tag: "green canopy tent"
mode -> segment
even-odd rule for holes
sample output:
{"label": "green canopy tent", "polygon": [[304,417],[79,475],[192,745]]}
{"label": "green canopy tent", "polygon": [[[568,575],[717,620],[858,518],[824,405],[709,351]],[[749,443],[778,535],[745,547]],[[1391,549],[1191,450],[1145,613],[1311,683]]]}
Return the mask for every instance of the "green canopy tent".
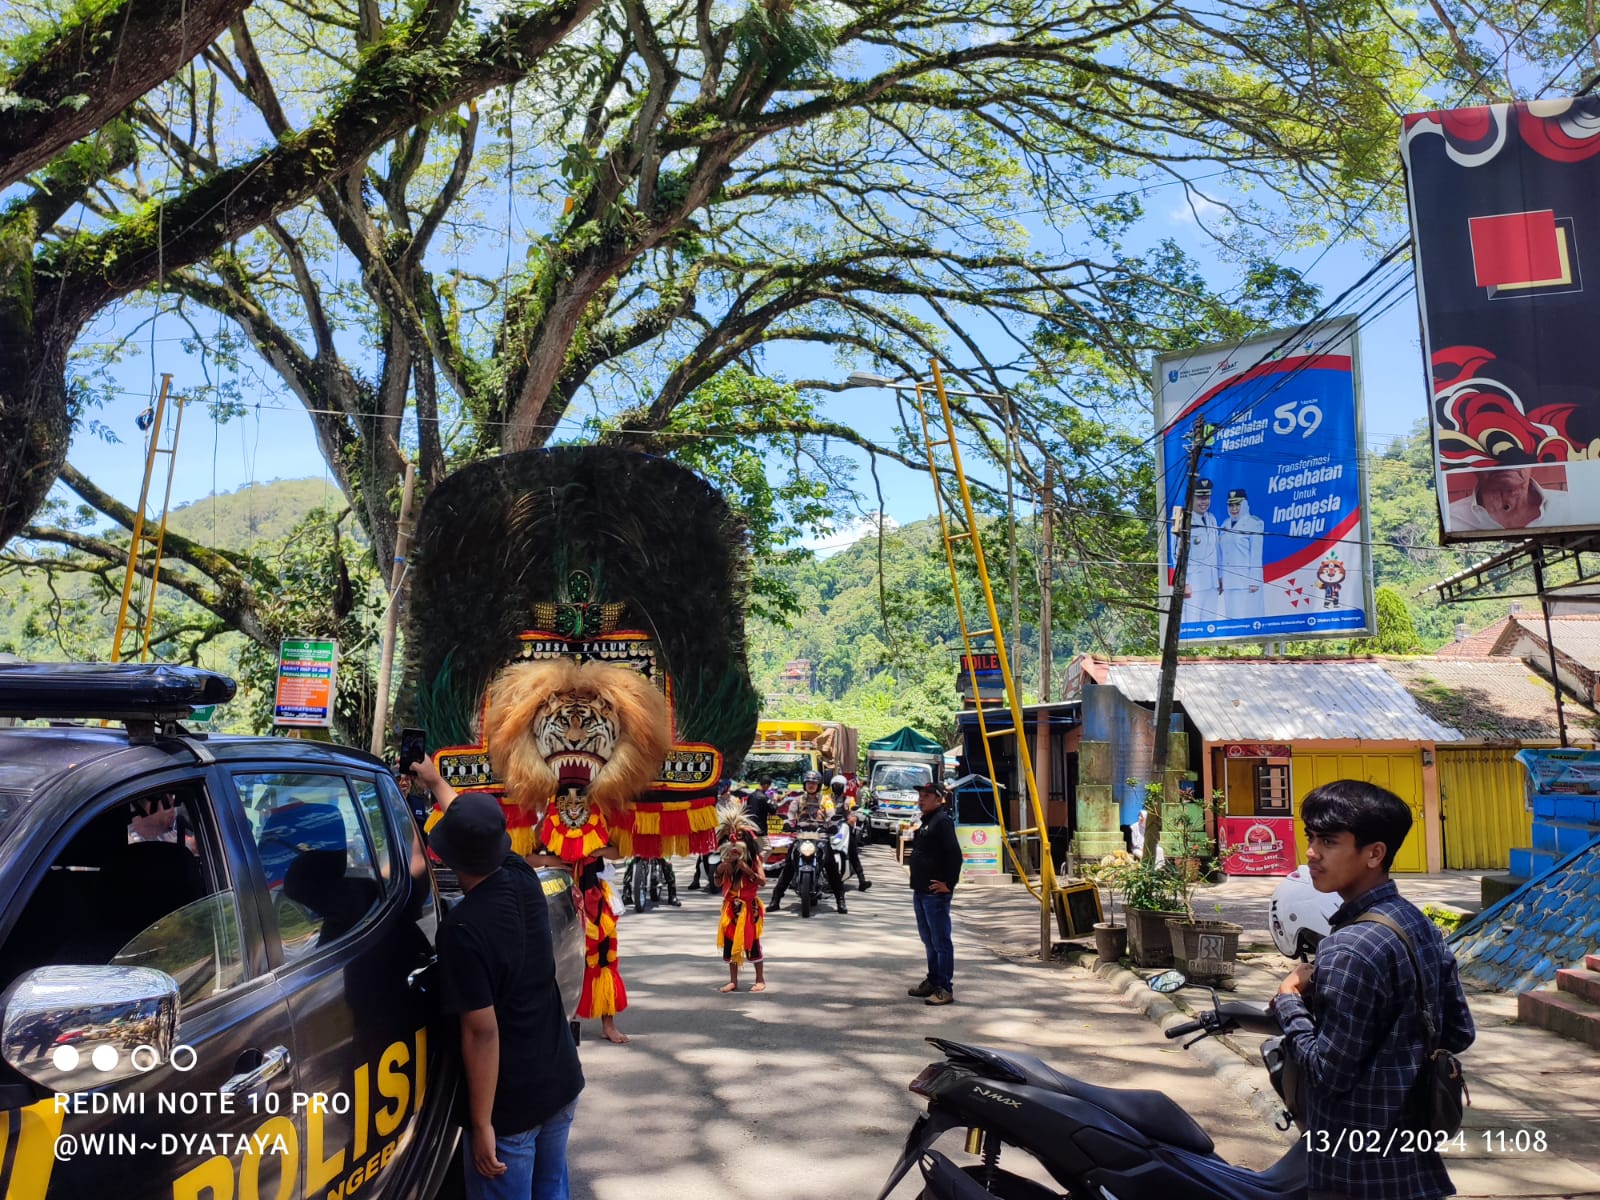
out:
{"label": "green canopy tent", "polygon": [[892,735],[869,743],[867,748],[869,753],[876,752],[893,752],[925,754],[943,756],[944,748],[939,742],[908,726],[903,727]]}

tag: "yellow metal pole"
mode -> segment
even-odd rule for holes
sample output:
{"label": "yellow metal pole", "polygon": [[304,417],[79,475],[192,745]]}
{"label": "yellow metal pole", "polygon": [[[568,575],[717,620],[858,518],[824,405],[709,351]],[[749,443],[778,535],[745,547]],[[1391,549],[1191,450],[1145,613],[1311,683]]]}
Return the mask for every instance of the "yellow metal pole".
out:
{"label": "yellow metal pole", "polygon": [[[952,595],[964,649],[986,767],[990,781],[995,781],[998,773],[995,768],[991,742],[978,689],[972,643],[965,615],[965,607],[961,597],[960,582],[952,547],[956,540],[969,534],[951,535],[934,451],[939,446],[954,442],[947,425],[947,440],[937,442],[933,439],[923,396],[923,385],[917,384],[914,389],[918,414],[922,424],[942,542],[944,546],[952,588]],[[1006,835],[1007,830],[1003,807],[996,791],[996,817],[1002,831],[1004,847],[1020,879],[1032,895],[1038,896],[1028,878],[1028,873]]]}
{"label": "yellow metal pole", "polygon": [[[1056,888],[1048,840],[1048,829],[1028,747],[1020,699],[1017,692],[984,554],[970,492],[963,469],[951,411],[938,361],[931,361],[933,378],[945,427],[949,434],[949,446],[978,574],[983,590],[1012,721],[1012,729],[1017,742],[1019,773],[1024,781],[1040,840],[1041,960],[1048,961],[1050,952],[1049,910]],[[978,706],[981,721],[981,697]]]}
{"label": "yellow metal pole", "polygon": [[176,413],[171,445],[164,453],[168,454],[168,475],[155,545],[155,552],[151,570],[148,600],[141,642],[139,660],[142,664],[148,660],[155,616],[155,603],[170,507],[170,499],[185,401],[181,396],[175,400]]}
{"label": "yellow metal pole", "polygon": [[138,553],[143,534],[144,517],[167,396],[172,376],[164,372],[157,403],[139,503],[135,516],[129,550],[129,557],[114,635],[111,659],[113,663],[121,661],[121,649],[133,587],[137,574]]}

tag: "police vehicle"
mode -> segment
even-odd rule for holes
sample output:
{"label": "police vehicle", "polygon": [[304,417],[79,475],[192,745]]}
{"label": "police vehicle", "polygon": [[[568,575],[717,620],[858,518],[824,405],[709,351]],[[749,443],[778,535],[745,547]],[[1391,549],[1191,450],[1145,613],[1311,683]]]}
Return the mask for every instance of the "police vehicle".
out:
{"label": "police vehicle", "polygon": [[[412,816],[384,763],[360,751],[303,740],[197,735],[182,728],[194,707],[231,699],[235,685],[224,676],[175,666],[0,665],[0,717],[51,718],[52,725],[0,729],[0,1200],[114,1195],[120,1200],[376,1200],[433,1196],[446,1181],[460,1137],[451,1115],[460,1081],[448,1025],[438,1014],[434,937],[445,902]],[[582,935],[567,873],[543,871],[564,997],[575,1003],[582,969]]]}

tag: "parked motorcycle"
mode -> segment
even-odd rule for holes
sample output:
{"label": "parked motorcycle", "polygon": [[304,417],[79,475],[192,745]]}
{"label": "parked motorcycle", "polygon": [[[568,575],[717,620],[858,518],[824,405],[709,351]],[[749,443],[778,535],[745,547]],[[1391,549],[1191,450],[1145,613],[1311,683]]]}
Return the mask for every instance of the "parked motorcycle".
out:
{"label": "parked motorcycle", "polygon": [[[928,1102],[927,1114],[918,1118],[878,1200],[884,1200],[915,1163],[922,1170],[926,1200],[975,1200],[996,1195],[1009,1200],[1252,1200],[1304,1200],[1306,1193],[1305,1143],[1298,1141],[1269,1169],[1258,1173],[1228,1164],[1217,1155],[1211,1138],[1178,1103],[1158,1091],[1108,1088],[1068,1076],[1036,1058],[929,1037],[945,1057],[919,1074],[909,1088]],[[1213,1010],[1165,1031],[1168,1039],[1198,1033],[1197,1039],[1240,1030],[1277,1034],[1277,1024],[1264,1005],[1219,1001],[1213,991]],[[1052,1189],[999,1167],[1002,1147],[1008,1145],[1031,1153],[1063,1190]],[[982,1157],[977,1165],[960,1167],[931,1146],[943,1133],[960,1126],[968,1129],[967,1151]],[[1182,974],[1173,970],[1151,981],[1155,990],[1170,993],[1185,984]]]}

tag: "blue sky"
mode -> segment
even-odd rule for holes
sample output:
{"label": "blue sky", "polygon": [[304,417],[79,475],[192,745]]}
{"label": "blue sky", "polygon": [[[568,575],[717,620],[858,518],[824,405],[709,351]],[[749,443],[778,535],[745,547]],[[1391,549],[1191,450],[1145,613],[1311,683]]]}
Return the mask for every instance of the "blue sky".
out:
{"label": "blue sky", "polygon": [[[324,476],[335,490],[317,449],[308,418],[288,394],[265,392],[246,398],[256,405],[248,414],[218,427],[199,406],[186,413],[173,484],[174,507],[259,481]],[[144,462],[144,442],[134,420],[154,400],[161,371],[171,371],[176,394],[203,383],[198,357],[186,354],[181,343],[191,332],[177,317],[163,315],[138,338],[142,353],[119,368],[120,395],[95,416],[123,441],[110,445],[84,426],[74,437],[69,460],[103,487],[132,506],[137,501]],[[1427,412],[1415,300],[1409,289],[1388,312],[1361,326],[1361,356],[1368,445],[1377,448],[1408,432]],[[867,388],[844,391],[824,398],[824,415],[873,436],[884,436],[897,418],[894,397],[888,390]],[[932,513],[931,485],[926,475],[884,460],[879,469],[888,516],[903,524]],[[1309,277],[1329,299],[1356,281],[1371,260],[1354,246],[1338,245],[1318,262]],[[856,483],[866,510],[876,506],[865,458],[840,443],[829,448],[858,460]],[[776,354],[770,368],[796,376],[829,374],[831,370]],[[1292,265],[1308,266],[1321,251],[1316,247],[1284,258]],[[1175,211],[1164,223],[1180,237],[1185,233],[1183,216]],[[103,329],[85,340],[105,338]]]}

